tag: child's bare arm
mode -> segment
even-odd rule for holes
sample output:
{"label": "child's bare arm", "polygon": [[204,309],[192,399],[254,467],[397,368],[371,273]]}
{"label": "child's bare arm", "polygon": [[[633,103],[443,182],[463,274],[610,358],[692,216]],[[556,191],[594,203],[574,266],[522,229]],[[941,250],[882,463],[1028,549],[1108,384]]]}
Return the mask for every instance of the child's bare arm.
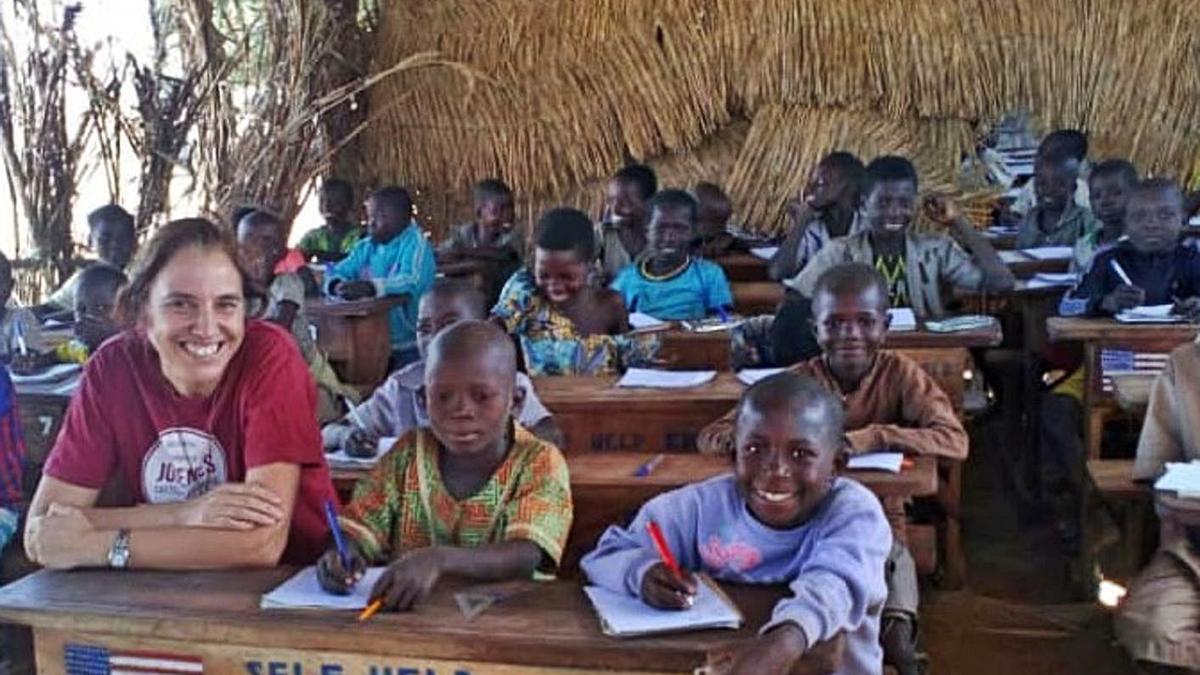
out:
{"label": "child's bare arm", "polygon": [[630,325],[628,321],[628,313],[623,300],[618,292],[606,291],[603,300],[603,310],[610,319],[606,322],[609,327],[608,334],[613,335],[624,333],[630,330]]}

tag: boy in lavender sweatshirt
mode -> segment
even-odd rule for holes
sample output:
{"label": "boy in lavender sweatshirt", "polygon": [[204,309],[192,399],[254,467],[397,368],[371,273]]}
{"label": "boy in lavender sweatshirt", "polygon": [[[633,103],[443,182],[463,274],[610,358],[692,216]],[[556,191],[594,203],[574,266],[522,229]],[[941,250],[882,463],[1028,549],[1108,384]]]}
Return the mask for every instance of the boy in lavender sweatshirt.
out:
{"label": "boy in lavender sweatshirt", "polygon": [[[846,643],[839,674],[876,675],[883,670],[879,636],[880,615],[887,593],[883,570],[893,536],[876,496],[856,482],[834,475],[843,447],[843,410],[840,402],[814,379],[785,372],[760,382],[747,391],[739,405],[734,473],[666,493],[645,504],[629,528],[610,527],[594,550],[583,559],[582,568],[594,585],[640,597],[649,605],[662,608],[683,608],[690,604],[698,586],[692,572],[703,572],[723,581],[769,585],[787,583],[792,595],[779,601],[757,639],[743,645],[721,672],[760,675],[786,674],[812,648],[842,635]],[[686,574],[677,579],[660,561],[645,529],[648,521],[657,521]]]}

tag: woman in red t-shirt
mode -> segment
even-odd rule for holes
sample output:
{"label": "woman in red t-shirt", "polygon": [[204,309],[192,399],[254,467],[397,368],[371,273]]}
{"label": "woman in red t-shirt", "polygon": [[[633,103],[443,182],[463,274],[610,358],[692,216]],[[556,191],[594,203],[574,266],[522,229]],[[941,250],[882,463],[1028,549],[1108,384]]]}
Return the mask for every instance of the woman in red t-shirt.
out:
{"label": "woman in red t-shirt", "polygon": [[[96,566],[192,569],[312,562],[321,553],[329,538],[322,503],[335,498],[316,423],[314,383],[292,338],[280,328],[245,316],[252,283],[239,263],[232,238],[204,219],[174,221],[158,231],[145,249],[118,301],[118,311],[131,328],[108,341],[89,360],[31,505],[24,537],[31,559],[51,568]],[[113,485],[124,507],[95,507],[101,489]]]}

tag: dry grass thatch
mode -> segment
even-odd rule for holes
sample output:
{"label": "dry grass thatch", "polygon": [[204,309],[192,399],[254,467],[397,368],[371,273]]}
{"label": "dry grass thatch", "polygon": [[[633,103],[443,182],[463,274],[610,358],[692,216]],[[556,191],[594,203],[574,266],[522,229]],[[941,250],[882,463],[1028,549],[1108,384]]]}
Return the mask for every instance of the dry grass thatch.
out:
{"label": "dry grass thatch", "polygon": [[[399,180],[425,189],[427,198],[462,192],[477,178],[499,174],[535,204],[570,197],[574,189],[603,177],[628,158],[691,157],[712,135],[748,119],[745,142],[717,162],[745,220],[767,230],[780,226],[783,202],[821,152],[841,146],[867,154],[892,150],[914,155],[930,186],[950,184],[960,153],[971,149],[977,125],[1018,107],[1029,109],[1042,127],[1079,126],[1092,133],[1096,156],[1124,155],[1152,173],[1193,174],[1200,168],[1200,33],[1194,29],[1200,0],[838,0],[462,0],[435,3],[398,0],[384,6],[377,43],[377,68],[426,49],[469,65],[491,79],[471,86],[436,73],[412,73],[387,82],[373,93],[372,110],[382,111],[366,142],[367,160],[377,180]],[[403,92],[404,102],[387,108]]]}

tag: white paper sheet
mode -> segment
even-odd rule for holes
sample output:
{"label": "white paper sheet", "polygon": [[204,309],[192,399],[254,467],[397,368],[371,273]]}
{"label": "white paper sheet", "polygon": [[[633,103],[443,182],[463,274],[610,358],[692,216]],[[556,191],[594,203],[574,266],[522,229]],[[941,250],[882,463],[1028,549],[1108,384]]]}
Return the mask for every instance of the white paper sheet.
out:
{"label": "white paper sheet", "polygon": [[904,457],[903,453],[893,452],[874,452],[851,456],[847,463],[847,469],[856,470],[877,470],[897,473],[901,471]]}
{"label": "white paper sheet", "polygon": [[628,320],[631,327],[636,330],[665,327],[668,323],[648,314],[640,312],[634,312],[628,315]]}
{"label": "white paper sheet", "polygon": [[1025,262],[1027,262],[1031,259],[1021,251],[1017,250],[999,250],[997,253],[1002,262],[1006,264],[1011,264]]}
{"label": "white paper sheet", "polygon": [[737,374],[737,378],[747,386],[751,386],[761,380],[779,373],[783,372],[786,368],[750,368],[741,370]]}
{"label": "white paper sheet", "polygon": [[1200,498],[1200,462],[1174,463],[1168,461],[1164,474],[1156,481],[1154,486],[1155,490],[1177,492],[1180,497]]}
{"label": "white paper sheet", "polygon": [[765,247],[757,247],[749,249],[751,254],[756,257],[765,260],[769,260],[775,256],[779,248],[778,246],[769,246]]}
{"label": "white paper sheet", "polygon": [[629,595],[616,593],[596,586],[589,586],[584,589],[600,618],[603,632],[607,635],[625,637],[716,628],[736,629],[741,626],[743,620],[739,611],[731,606],[705,583],[699,585],[693,606],[684,610],[663,610],[650,607],[637,598]]}
{"label": "white paper sheet", "polygon": [[370,591],[386,567],[373,567],[366,570],[362,579],[357,582],[348,595],[336,595],[326,592],[320,587],[315,566],[308,566],[268,593],[263,595],[260,602],[260,609],[317,609],[362,610],[370,603]]}
{"label": "white paper sheet", "polygon": [[1118,313],[1115,317],[1118,322],[1127,323],[1174,323],[1182,321],[1183,317],[1173,314],[1174,304],[1164,304],[1149,306],[1138,306]]}
{"label": "white paper sheet", "polygon": [[632,388],[653,388],[676,389],[695,387],[705,384],[713,380],[717,371],[674,371],[638,368],[630,368],[617,384],[621,387]]}
{"label": "white paper sheet", "polygon": [[1030,257],[1039,260],[1069,260],[1074,256],[1073,247],[1069,246],[1047,246],[1043,247],[1039,247],[1023,249],[1021,251]]}
{"label": "white paper sheet", "polygon": [[913,331],[917,329],[917,323],[915,315],[911,308],[891,308],[887,310],[891,320],[889,326],[889,330],[895,332],[900,332]]}

